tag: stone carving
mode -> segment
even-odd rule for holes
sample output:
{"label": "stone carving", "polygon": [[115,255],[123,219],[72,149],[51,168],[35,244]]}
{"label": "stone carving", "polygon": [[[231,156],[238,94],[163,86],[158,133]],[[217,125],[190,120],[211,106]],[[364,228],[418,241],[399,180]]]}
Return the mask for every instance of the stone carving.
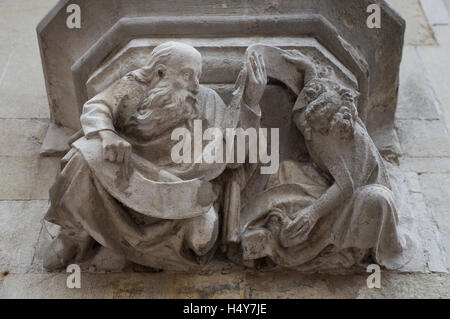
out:
{"label": "stone carving", "polygon": [[395,186],[390,179],[388,169],[390,165],[383,160],[358,114],[357,106],[358,92],[343,85],[335,75],[331,68],[316,64],[308,57],[297,51],[284,51],[279,54],[292,64],[293,68],[305,74],[303,87],[292,110],[292,119],[304,137],[310,160],[306,162],[288,160],[281,163],[278,172],[270,177],[262,192],[253,197],[240,209],[237,236],[230,236],[228,241],[234,244],[229,251],[230,258],[246,265],[272,265],[304,271],[329,271],[352,266],[367,260],[371,260],[390,269],[396,269],[407,263],[412,257],[414,247],[409,236],[399,234],[397,208],[401,200]]}
{"label": "stone carving", "polygon": [[[389,176],[388,164],[382,158],[358,114],[358,98],[357,83],[348,80],[348,71],[330,65],[294,50],[284,50],[266,45],[253,45],[248,48],[228,106],[214,90],[199,84],[202,68],[202,55],[190,45],[174,42],[166,42],[156,47],[143,67],[128,73],[84,104],[81,120],[82,130],[75,138],[71,149],[62,160],[62,170],[50,192],[51,204],[46,219],[61,226],[61,232],[48,248],[45,263],[47,269],[57,269],[75,260],[82,260],[95,242],[119,252],[133,262],[154,268],[181,271],[195,271],[210,261],[220,243],[230,260],[247,266],[276,265],[282,268],[318,271],[350,267],[371,258],[380,264],[393,269],[404,265],[411,257],[412,243],[397,230],[397,207],[399,200]],[[201,120],[204,128],[258,128],[261,123],[261,101],[268,78],[277,80],[297,96],[292,112],[292,120],[305,140],[295,145],[308,151],[303,161],[284,160],[276,173],[269,176],[261,176],[258,164],[197,163],[194,157],[191,164],[177,164],[171,158],[171,150],[175,143],[171,138],[173,129],[182,127],[192,131],[194,120]],[[203,149],[211,142],[203,141]]]}
{"label": "stone carving", "polygon": [[[88,252],[94,241],[121,253],[129,260],[154,268],[188,271],[197,268],[210,258],[219,232],[219,202],[220,188],[215,180],[226,168],[226,164],[196,164],[194,158],[191,164],[175,164],[171,158],[171,150],[176,142],[170,139],[174,128],[184,127],[192,131],[195,118],[202,120],[204,128],[211,127],[223,129],[231,125],[254,126],[258,124],[260,115],[257,108],[266,84],[264,69],[258,57],[249,57],[248,62],[253,64],[238,79],[235,97],[227,107],[215,91],[198,84],[202,69],[202,61],[200,53],[192,47],[181,43],[167,42],[154,49],[145,67],[129,73],[85,104],[81,118],[83,136],[74,142],[71,150],[62,160],[63,168],[51,190],[51,206],[45,219],[61,226],[62,230],[48,249],[45,265],[46,269],[56,269],[73,260],[81,260]],[[237,114],[241,114],[241,122],[237,122]]]}

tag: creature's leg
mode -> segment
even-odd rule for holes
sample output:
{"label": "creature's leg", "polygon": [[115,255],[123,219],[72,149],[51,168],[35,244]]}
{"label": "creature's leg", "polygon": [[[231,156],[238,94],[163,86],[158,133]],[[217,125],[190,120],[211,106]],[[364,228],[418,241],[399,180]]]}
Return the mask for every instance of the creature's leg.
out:
{"label": "creature's leg", "polygon": [[397,230],[398,217],[397,216],[397,208],[394,200],[392,191],[381,185],[369,185],[360,189],[355,193],[354,201],[350,223],[350,231],[347,246],[351,241],[354,247],[367,248],[375,248],[375,252],[386,252],[393,253],[402,251],[402,245]]}

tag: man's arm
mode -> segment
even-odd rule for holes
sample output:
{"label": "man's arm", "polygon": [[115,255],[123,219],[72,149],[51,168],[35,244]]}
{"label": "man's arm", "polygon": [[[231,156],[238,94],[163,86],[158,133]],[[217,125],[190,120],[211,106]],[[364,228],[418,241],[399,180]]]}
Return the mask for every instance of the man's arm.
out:
{"label": "man's arm", "polygon": [[[102,139],[103,153],[103,158],[111,162],[124,163],[128,167],[128,162],[131,155],[131,145],[126,141],[116,134],[116,129],[114,125],[118,120],[118,115],[125,98],[131,105],[135,104],[136,109],[139,103],[130,103],[129,95],[135,91],[139,91],[137,84],[133,84],[133,80],[128,76],[126,76],[118,81],[86,103],[83,108],[83,113],[80,119],[83,131],[86,137],[90,138],[94,136],[98,136]],[[137,110],[128,110],[134,113]],[[135,96],[140,94],[136,92]]]}
{"label": "man's arm", "polygon": [[140,92],[141,90],[139,86],[130,75],[127,75],[119,80],[87,102],[85,103],[80,120],[85,136],[89,138],[90,137],[101,131],[108,130],[116,132],[115,123],[118,124],[118,116],[125,99],[127,100],[128,107],[134,106],[134,110],[128,110],[128,113],[134,114],[136,112],[139,101]]}

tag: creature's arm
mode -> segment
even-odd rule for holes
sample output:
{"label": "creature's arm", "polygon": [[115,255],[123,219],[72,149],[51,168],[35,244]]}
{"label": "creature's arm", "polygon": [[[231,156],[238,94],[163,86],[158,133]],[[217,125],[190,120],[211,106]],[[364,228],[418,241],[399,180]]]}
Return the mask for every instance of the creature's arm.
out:
{"label": "creature's arm", "polygon": [[289,51],[285,51],[288,52],[282,56],[286,59],[286,60],[294,65],[298,69],[296,70],[302,71],[305,73],[304,78],[304,84],[308,83],[312,79],[317,77],[317,71],[316,67],[309,57],[306,56],[297,50],[291,50]]}

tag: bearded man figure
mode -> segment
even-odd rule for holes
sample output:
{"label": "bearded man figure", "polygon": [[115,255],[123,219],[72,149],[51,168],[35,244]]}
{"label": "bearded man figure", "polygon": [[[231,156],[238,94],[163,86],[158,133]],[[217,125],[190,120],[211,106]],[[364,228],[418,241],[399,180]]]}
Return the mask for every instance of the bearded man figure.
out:
{"label": "bearded man figure", "polygon": [[218,235],[220,186],[216,180],[226,168],[226,164],[203,164],[195,158],[188,164],[174,162],[171,157],[172,147],[180,141],[172,140],[172,131],[177,128],[186,128],[192,133],[194,120],[201,120],[204,129],[212,127],[224,130],[231,123],[245,127],[258,125],[261,117],[258,104],[266,84],[263,61],[255,55],[250,58],[239,78],[231,105],[227,107],[216,92],[199,84],[202,67],[202,55],[190,45],[167,41],[154,49],[145,67],[129,73],[93,98],[84,105],[81,121],[83,136],[74,142],[70,151],[62,160],[62,170],[50,192],[51,205],[45,219],[62,227],[60,233],[48,247],[43,266],[49,270],[58,269],[74,261],[82,260],[96,242],[121,254],[129,260],[152,268],[179,271],[195,271],[209,260],[213,252]]}

